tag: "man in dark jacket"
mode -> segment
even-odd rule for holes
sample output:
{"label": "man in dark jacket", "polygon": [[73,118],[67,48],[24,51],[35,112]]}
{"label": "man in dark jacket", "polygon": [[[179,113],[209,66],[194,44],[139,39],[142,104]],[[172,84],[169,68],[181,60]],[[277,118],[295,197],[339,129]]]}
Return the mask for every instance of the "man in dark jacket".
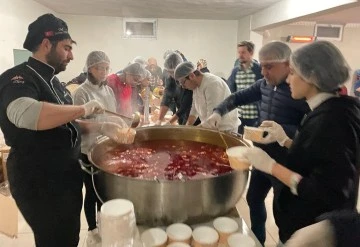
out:
{"label": "man in dark jacket", "polygon": [[174,79],[174,73],[176,66],[184,61],[181,55],[179,55],[176,51],[167,55],[165,59],[164,65],[164,69],[167,73],[167,76],[165,78],[165,89],[163,97],[160,108],[159,118],[156,122],[156,125],[160,125],[163,120],[172,103],[175,102],[176,108],[173,116],[168,123],[173,123],[177,120],[180,125],[185,125],[188,118],[189,114],[192,104],[192,91],[187,89],[182,88],[180,84]]}
{"label": "man in dark jacket", "polygon": [[[237,49],[240,63],[240,66],[234,67],[229,78],[228,77],[227,83],[232,93],[245,89],[251,86],[258,80],[262,78],[260,66],[257,61],[253,59],[253,55],[255,46],[252,42],[248,41],[242,41],[237,45]],[[258,121],[259,113],[258,102],[254,102],[250,104],[242,105],[238,107],[239,117],[241,121],[241,125],[239,127],[238,132],[242,134],[244,130],[244,126],[258,126]]]}
{"label": "man in dark jacket", "polygon": [[[259,80],[251,86],[247,88],[232,94],[219,105],[215,108],[213,113],[202,126],[212,128],[216,128],[222,116],[239,106],[255,102],[260,101],[260,123],[266,120],[273,120],[280,124],[288,135],[293,137],[305,113],[309,111],[308,106],[304,100],[296,100],[292,99],[289,86],[285,81],[289,73],[289,60],[291,52],[290,48],[284,43],[280,42],[271,42],[262,47],[259,53],[260,61],[264,78]],[[258,170],[254,169],[251,175],[249,188],[247,196],[247,200],[250,209],[251,227],[252,230],[262,244],[264,244],[266,235],[265,226],[266,216],[266,210],[264,200],[272,186],[276,189],[277,181],[270,176]],[[253,143],[254,145],[259,146],[273,158],[277,161],[285,161],[287,154],[287,149],[276,142],[268,144]]]}

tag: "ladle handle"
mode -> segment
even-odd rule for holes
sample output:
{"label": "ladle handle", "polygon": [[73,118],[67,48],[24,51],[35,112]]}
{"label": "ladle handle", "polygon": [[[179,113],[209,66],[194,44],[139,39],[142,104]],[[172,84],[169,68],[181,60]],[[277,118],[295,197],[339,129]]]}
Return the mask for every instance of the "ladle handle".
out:
{"label": "ladle handle", "polygon": [[133,120],[133,118],[131,117],[126,116],[119,114],[115,112],[110,111],[105,109],[104,112],[109,114],[114,115],[119,117],[124,118],[131,120]]}

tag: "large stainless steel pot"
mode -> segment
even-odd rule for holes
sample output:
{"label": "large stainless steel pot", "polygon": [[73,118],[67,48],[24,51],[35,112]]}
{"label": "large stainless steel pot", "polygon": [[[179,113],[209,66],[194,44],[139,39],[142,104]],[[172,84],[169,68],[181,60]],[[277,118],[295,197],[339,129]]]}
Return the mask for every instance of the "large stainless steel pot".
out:
{"label": "large stainless steel pot", "polygon": [[[167,225],[174,222],[185,222],[190,223],[206,221],[216,216],[225,214],[233,208],[240,198],[245,188],[248,177],[248,171],[234,171],[217,177],[194,180],[180,181],[150,180],[145,180],[123,176],[106,172],[99,165],[100,157],[107,151],[117,146],[107,138],[101,138],[93,147],[88,156],[93,165],[92,170],[94,187],[100,199],[104,201],[116,198],[124,198],[133,202],[135,207],[136,219],[138,223],[152,226],[163,225]],[[173,126],[163,127],[154,127],[138,128],[135,140],[137,142],[152,140],[167,139],[176,140],[181,145],[181,140],[188,140],[216,145],[226,148],[218,131],[195,127]],[[229,147],[248,144],[239,137],[231,134],[223,133],[223,137]]]}

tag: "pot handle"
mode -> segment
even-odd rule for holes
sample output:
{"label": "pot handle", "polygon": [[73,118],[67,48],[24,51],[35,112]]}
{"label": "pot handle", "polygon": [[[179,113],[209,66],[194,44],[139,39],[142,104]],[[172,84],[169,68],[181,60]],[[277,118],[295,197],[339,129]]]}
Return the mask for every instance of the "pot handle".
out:
{"label": "pot handle", "polygon": [[80,158],[78,161],[81,167],[81,169],[87,173],[92,176],[93,175],[97,174],[99,171],[98,169],[93,166],[94,165],[84,163]]}

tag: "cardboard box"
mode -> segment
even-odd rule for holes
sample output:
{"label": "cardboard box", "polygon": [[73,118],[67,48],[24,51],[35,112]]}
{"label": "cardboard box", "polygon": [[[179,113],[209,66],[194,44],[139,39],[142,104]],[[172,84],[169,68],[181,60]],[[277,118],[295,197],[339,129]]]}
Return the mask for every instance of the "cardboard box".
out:
{"label": "cardboard box", "polygon": [[2,233],[9,237],[14,238],[18,236],[18,209],[16,204],[14,200],[11,196],[5,196],[1,194],[0,195],[0,233]]}
{"label": "cardboard box", "polygon": [[10,147],[9,147],[5,145],[0,147],[1,159],[0,179],[0,184],[8,179],[7,174],[7,169],[6,165],[8,156],[9,155]]}

